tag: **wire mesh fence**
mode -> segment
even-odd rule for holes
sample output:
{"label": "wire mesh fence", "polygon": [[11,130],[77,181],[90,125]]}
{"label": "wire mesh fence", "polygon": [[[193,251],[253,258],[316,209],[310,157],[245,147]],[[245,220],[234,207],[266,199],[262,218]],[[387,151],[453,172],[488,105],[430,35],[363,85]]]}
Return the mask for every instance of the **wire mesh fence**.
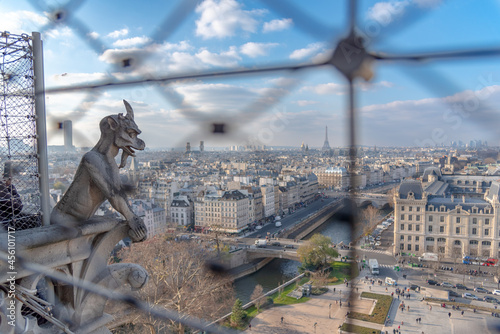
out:
{"label": "wire mesh fence", "polygon": [[35,123],[35,100],[33,58],[31,39],[29,35],[16,35],[6,32],[2,32],[0,40],[0,84],[0,162],[2,171],[2,177],[0,193],[0,212],[3,228],[10,226],[18,230],[41,226],[41,219],[39,181],[36,139],[37,135]]}
{"label": "wire mesh fence", "polygon": [[[150,45],[143,46],[141,53],[126,54],[115,60],[112,69],[115,74],[108,73],[104,80],[69,86],[47,88],[46,93],[87,92],[88,96],[77,109],[87,111],[104,90],[125,87],[138,87],[142,85],[154,85],[169,102],[178,106],[175,94],[171,94],[165,85],[183,80],[234,77],[272,73],[283,73],[295,77],[302,71],[324,67],[334,68],[340,72],[349,84],[347,116],[349,120],[348,127],[351,168],[355,168],[356,157],[357,129],[355,106],[356,100],[354,80],[360,77],[369,78],[371,74],[369,64],[374,61],[396,60],[417,61],[424,59],[439,59],[498,55],[498,49],[463,52],[390,57],[368,52],[360,41],[367,38],[366,34],[362,37],[356,26],[356,1],[350,1],[348,36],[332,47],[335,51],[327,59],[311,64],[278,64],[271,66],[223,70],[212,72],[197,71],[182,73],[158,75],[147,72],[137,76],[127,76],[139,63],[154,54],[155,50],[153,43],[167,39],[188,14],[195,8],[197,1],[182,2],[158,25],[159,29],[150,39]],[[0,162],[3,168],[4,182],[12,182],[15,188],[6,183],[5,191],[0,193],[2,203],[0,216],[5,218],[3,226],[13,226],[18,230],[40,225],[40,192],[38,188],[38,174],[34,101],[32,53],[29,35],[14,35],[4,32],[0,41],[2,86],[0,112]],[[92,31],[72,13],[86,1],[72,1],[55,9],[33,0],[37,10],[49,12],[49,23],[40,30],[47,31],[57,25],[66,25],[72,28],[91,49],[101,53],[109,49],[99,38],[90,38]],[[284,5],[276,1],[264,1],[272,10],[290,15],[305,32],[315,35],[323,35],[328,28],[315,23],[291,3]],[[244,117],[248,114],[259,117],[267,110],[278,103],[283,96],[273,96],[271,92],[258,98],[238,116]],[[220,121],[219,115],[214,115],[213,119],[200,117],[200,127],[208,125],[210,132],[216,135],[224,134],[228,124]],[[76,282],[84,289],[130,302],[144,311],[148,310],[148,306],[126,296],[115,296],[82,282]],[[181,315],[155,310],[156,315],[165,319],[175,319],[197,328],[207,329],[197,321],[186,321]],[[358,223],[355,206],[350,204],[343,218],[353,228]],[[35,266],[29,266],[33,270],[51,276],[50,272]],[[52,275],[54,279],[65,281],[61,275]],[[210,328],[214,332],[225,332],[221,329]],[[120,79],[115,73],[125,74]],[[356,189],[353,183],[351,189]]]}

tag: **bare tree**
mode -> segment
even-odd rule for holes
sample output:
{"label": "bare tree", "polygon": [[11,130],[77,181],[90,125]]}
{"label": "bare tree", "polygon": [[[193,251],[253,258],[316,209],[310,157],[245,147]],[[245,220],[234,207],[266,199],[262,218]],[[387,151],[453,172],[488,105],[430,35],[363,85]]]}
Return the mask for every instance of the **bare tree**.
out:
{"label": "bare tree", "polygon": [[395,187],[391,189],[387,192],[387,200],[390,207],[393,208],[394,206],[394,195],[397,193],[398,189],[399,188]]}
{"label": "bare tree", "polygon": [[258,312],[259,312],[260,308],[264,303],[265,302],[265,298],[263,298],[264,295],[263,288],[261,285],[257,285],[254,290],[251,296],[251,300],[256,302],[254,302],[254,303],[256,307]]}
{"label": "bare tree", "polygon": [[365,227],[363,228],[363,232],[365,236],[367,236],[375,226],[378,221],[379,217],[379,209],[375,208],[375,207],[370,205],[365,209],[363,210],[362,215],[362,219],[365,223]]}
{"label": "bare tree", "polygon": [[[130,262],[142,265],[148,271],[149,279],[145,287],[138,292],[140,298],[152,305],[173,309],[182,314],[213,320],[222,315],[229,312],[234,301],[234,293],[231,280],[206,270],[206,262],[215,256],[214,252],[209,251],[201,245],[191,242],[179,242],[167,241],[162,238],[154,238],[143,243],[133,244],[131,249],[126,249],[122,252],[123,262]],[[179,333],[184,333],[185,328],[182,324],[171,321],[167,323],[148,315],[138,314],[131,323],[146,325],[151,333],[164,332],[169,329]]]}

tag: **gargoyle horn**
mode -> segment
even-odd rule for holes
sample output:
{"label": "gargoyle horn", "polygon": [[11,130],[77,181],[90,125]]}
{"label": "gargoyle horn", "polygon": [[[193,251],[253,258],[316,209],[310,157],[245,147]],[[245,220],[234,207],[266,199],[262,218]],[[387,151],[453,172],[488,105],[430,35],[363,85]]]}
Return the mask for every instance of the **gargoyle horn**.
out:
{"label": "gargoyle horn", "polygon": [[132,108],[129,103],[125,100],[123,100],[127,113],[127,115],[125,117],[131,120],[134,120],[134,113]]}

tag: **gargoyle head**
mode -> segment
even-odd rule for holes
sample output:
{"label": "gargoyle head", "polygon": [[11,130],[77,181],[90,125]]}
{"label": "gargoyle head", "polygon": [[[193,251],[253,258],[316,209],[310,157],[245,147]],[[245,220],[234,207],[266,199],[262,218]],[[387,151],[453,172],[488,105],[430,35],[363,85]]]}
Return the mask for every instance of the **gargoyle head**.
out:
{"label": "gargoyle head", "polygon": [[113,144],[117,147],[122,150],[121,162],[119,168],[123,168],[126,164],[127,156],[135,156],[135,150],[143,150],[145,147],[145,142],[137,137],[141,132],[134,120],[134,116],[133,109],[127,101],[123,100],[127,113],[124,117],[122,113],[121,114],[108,116],[102,120],[100,126],[102,134],[109,133],[113,135]]}

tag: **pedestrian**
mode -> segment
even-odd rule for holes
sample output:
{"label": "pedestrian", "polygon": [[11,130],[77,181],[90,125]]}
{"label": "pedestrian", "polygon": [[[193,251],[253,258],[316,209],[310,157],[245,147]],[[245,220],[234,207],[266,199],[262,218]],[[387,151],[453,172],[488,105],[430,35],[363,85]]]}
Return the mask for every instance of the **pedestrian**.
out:
{"label": "pedestrian", "polygon": [[341,309],[342,306],[342,302],[340,300],[339,305]]}
{"label": "pedestrian", "polygon": [[251,330],[251,326],[252,327],[250,323],[248,328],[250,329],[248,330]]}
{"label": "pedestrian", "polygon": [[359,292],[359,288],[357,286],[356,288],[356,292]]}
{"label": "pedestrian", "polygon": [[463,309],[461,312],[461,316],[463,317],[464,313]]}
{"label": "pedestrian", "polygon": [[281,324],[283,324],[284,318],[282,315],[281,320]]}
{"label": "pedestrian", "polygon": [[408,304],[407,308],[408,313],[409,312],[410,306]]}
{"label": "pedestrian", "polygon": [[337,306],[338,303],[338,300],[335,301]]}
{"label": "pedestrian", "polygon": [[418,318],[416,318],[416,322],[418,325]]}
{"label": "pedestrian", "polygon": [[432,307],[433,306],[429,305],[429,310],[432,311]]}
{"label": "pedestrian", "polygon": [[451,317],[451,312],[448,313],[449,317],[450,319]]}
{"label": "pedestrian", "polygon": [[400,300],[400,298],[399,293],[397,297],[398,297],[398,300]]}
{"label": "pedestrian", "polygon": [[393,330],[393,334],[396,334],[396,329],[394,328]]}
{"label": "pedestrian", "polygon": [[336,290],[335,286],[333,290],[333,291],[335,295]]}
{"label": "pedestrian", "polygon": [[419,323],[421,323],[421,317],[419,317]]}
{"label": "pedestrian", "polygon": [[391,294],[391,297],[393,297],[394,293],[393,291]]}

